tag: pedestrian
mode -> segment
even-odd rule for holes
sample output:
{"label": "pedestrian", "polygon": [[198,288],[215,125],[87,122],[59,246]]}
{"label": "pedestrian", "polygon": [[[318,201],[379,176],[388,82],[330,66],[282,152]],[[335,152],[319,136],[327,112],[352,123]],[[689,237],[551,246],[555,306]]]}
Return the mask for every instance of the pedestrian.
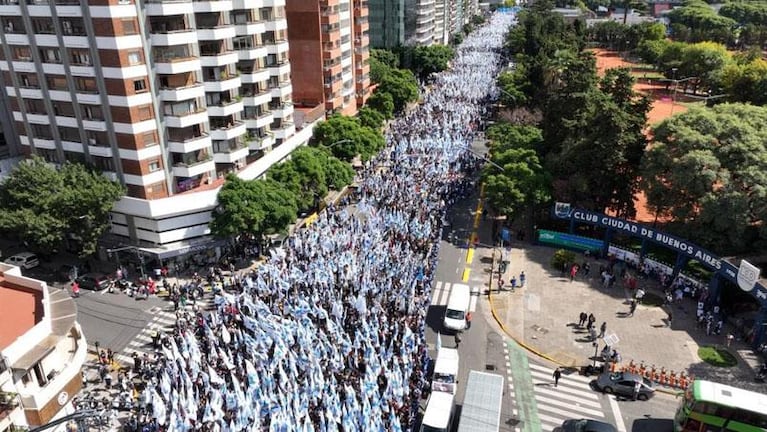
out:
{"label": "pedestrian", "polygon": [[558,383],[561,377],[561,370],[558,366],[557,369],[553,372],[554,384],[556,388],[558,385]]}
{"label": "pedestrian", "polygon": [[74,298],[78,298],[80,295],[80,289],[79,285],[77,281],[74,281],[71,285],[72,290],[72,294]]}
{"label": "pedestrian", "polygon": [[522,271],[519,276],[520,286],[520,287],[524,287],[526,279],[526,277],[524,271]]}
{"label": "pedestrian", "polygon": [[108,364],[108,360],[106,352],[104,350],[100,350],[99,357],[99,362],[104,365]]}
{"label": "pedestrian", "polygon": [[598,336],[598,338],[600,338],[604,337],[606,330],[606,322],[603,322],[600,327],[600,332]]}
{"label": "pedestrian", "polygon": [[590,313],[588,317],[587,329],[591,329],[593,326],[596,320],[596,319],[593,313]]}
{"label": "pedestrian", "polygon": [[727,347],[730,347],[734,339],[734,335],[731,333],[729,333],[726,338],[726,343]]}
{"label": "pedestrian", "polygon": [[646,293],[645,292],[642,288],[639,288],[636,292],[636,293],[635,297],[638,303],[641,304],[642,300]]}
{"label": "pedestrian", "polygon": [[570,280],[572,283],[579,269],[577,264],[573,264],[570,270]]}
{"label": "pedestrian", "polygon": [[101,366],[100,364],[98,371],[100,380],[103,382],[108,374],[106,366],[102,364]]}
{"label": "pedestrian", "polygon": [[582,328],[586,322],[588,318],[588,316],[585,312],[581,312],[579,316],[579,320],[578,325],[579,328]]}
{"label": "pedestrian", "polygon": [[112,378],[111,374],[107,372],[105,376],[104,375],[104,380],[106,389],[111,389],[112,383]]}
{"label": "pedestrian", "polygon": [[108,348],[107,351],[107,360],[109,365],[113,365],[114,363],[114,352],[110,349],[112,348]]}
{"label": "pedestrian", "polygon": [[670,309],[667,312],[667,323],[666,327],[670,327],[672,322],[672,313]]}
{"label": "pedestrian", "polygon": [[457,331],[454,337],[455,345],[455,347],[457,350],[461,341],[460,333],[458,332]]}
{"label": "pedestrian", "polygon": [[511,288],[512,292],[514,291],[517,285],[517,281],[515,276],[512,275],[510,282],[511,284]]}
{"label": "pedestrian", "polygon": [[635,402],[638,398],[641,387],[641,383],[639,381],[635,381],[634,385],[633,394],[633,399]]}
{"label": "pedestrian", "polygon": [[634,299],[632,299],[630,305],[630,311],[628,315],[629,316],[633,316],[637,306],[637,301]]}
{"label": "pedestrian", "polygon": [[466,317],[466,329],[470,329],[471,327],[472,314],[471,312],[467,312]]}

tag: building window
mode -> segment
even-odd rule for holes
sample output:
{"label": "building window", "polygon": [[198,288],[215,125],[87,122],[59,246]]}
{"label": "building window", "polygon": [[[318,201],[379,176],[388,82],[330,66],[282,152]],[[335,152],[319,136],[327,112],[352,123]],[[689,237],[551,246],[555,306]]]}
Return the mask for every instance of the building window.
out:
{"label": "building window", "polygon": [[83,117],[89,120],[104,120],[102,109],[100,105],[81,105],[82,109]]}
{"label": "building window", "polygon": [[106,147],[110,146],[109,145],[108,139],[105,132],[97,131],[86,131],[87,136],[88,140],[88,145],[93,146]]}
{"label": "building window", "polygon": [[74,117],[75,115],[73,106],[71,102],[61,101],[53,101],[53,108],[55,115],[59,116],[68,117]]}
{"label": "building window", "polygon": [[142,135],[142,139],[144,147],[148,147],[152,146],[157,145],[157,137],[156,132],[152,131],[150,132],[146,132]]}
{"label": "building window", "polygon": [[61,63],[61,59],[60,52],[58,48],[44,48],[40,50],[40,56],[43,62],[48,63]]}
{"label": "building window", "polygon": [[46,124],[47,125],[37,124],[32,124],[31,126],[33,138],[43,139],[50,140],[54,138],[51,131],[50,125]]}
{"label": "building window", "polygon": [[155,172],[160,170],[161,169],[160,162],[159,160],[155,160],[150,162],[149,162],[148,166],[149,172]]}
{"label": "building window", "polygon": [[51,18],[33,18],[32,22],[35,33],[42,34],[55,34],[55,29],[52,22]]}
{"label": "building window", "polygon": [[139,120],[143,121],[144,120],[148,120],[152,118],[152,110],[150,105],[146,105],[148,106],[143,106],[138,108],[138,110]]}
{"label": "building window", "polygon": [[135,92],[143,92],[147,90],[146,81],[145,79],[141,79],[137,80],[134,80],[134,88]]}
{"label": "building window", "polygon": [[71,64],[75,65],[79,65],[90,66],[91,64],[90,54],[89,50],[83,49],[70,49],[70,60]]}
{"label": "building window", "polygon": [[48,76],[47,78],[48,86],[50,90],[67,90],[68,88],[67,82],[65,77],[61,76]]}
{"label": "building window", "polygon": [[98,93],[98,90],[95,79],[93,78],[75,77],[75,82],[77,90],[82,92],[91,93]]}
{"label": "building window", "polygon": [[123,34],[128,35],[133,35],[138,33],[138,32],[135,19],[122,19],[121,21]]}
{"label": "building window", "polygon": [[113,157],[108,157],[92,156],[92,162],[95,168],[101,171],[115,172]]}
{"label": "building window", "polygon": [[75,128],[61,126],[58,128],[60,137],[62,141],[77,142],[81,142],[82,140],[80,134],[79,129]]}
{"label": "building window", "polygon": [[141,51],[132,51],[130,52],[129,52],[127,57],[129,65],[135,65],[143,63]]}
{"label": "building window", "polygon": [[45,106],[42,100],[36,99],[24,99],[25,104],[27,112],[31,114],[45,114],[46,110]]}
{"label": "building window", "polygon": [[24,73],[19,73],[18,76],[19,82],[21,87],[32,88],[40,88],[38,79],[37,75]]}
{"label": "building window", "polygon": [[61,21],[62,29],[63,34],[67,36],[85,36],[87,35],[82,18],[68,18]]}
{"label": "building window", "polygon": [[15,60],[32,61],[31,54],[29,47],[23,46],[14,46],[12,50],[12,58]]}

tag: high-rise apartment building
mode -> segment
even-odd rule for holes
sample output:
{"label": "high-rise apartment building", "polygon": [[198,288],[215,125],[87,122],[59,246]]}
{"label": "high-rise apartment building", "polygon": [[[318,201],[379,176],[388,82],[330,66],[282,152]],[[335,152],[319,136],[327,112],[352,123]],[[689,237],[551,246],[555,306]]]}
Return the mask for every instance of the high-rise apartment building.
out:
{"label": "high-rise apartment building", "polygon": [[354,115],[370,96],[368,14],[368,0],[290,0],[287,4],[286,9],[293,75],[301,78],[293,81],[293,99],[298,106],[310,106],[323,105],[328,114],[339,113],[346,115]]}
{"label": "high-rise apartment building", "polygon": [[450,0],[435,0],[435,15],[433,36],[434,36],[434,44],[448,44],[450,39],[450,8],[449,10]]}
{"label": "high-rise apartment building", "polygon": [[435,14],[436,0],[369,0],[369,12],[371,43],[371,47],[390,49],[402,45],[430,45],[434,42]]}
{"label": "high-rise apartment building", "polygon": [[285,0],[22,0],[1,0],[0,9],[0,73],[11,121],[1,127],[15,137],[21,154],[36,154],[50,162],[77,161],[89,163],[125,185],[129,194],[116,205],[112,220],[112,232],[140,244],[161,245],[207,235],[217,189],[225,173],[236,172],[247,179],[256,177],[310,136],[310,131],[297,134],[293,118],[292,91]]}

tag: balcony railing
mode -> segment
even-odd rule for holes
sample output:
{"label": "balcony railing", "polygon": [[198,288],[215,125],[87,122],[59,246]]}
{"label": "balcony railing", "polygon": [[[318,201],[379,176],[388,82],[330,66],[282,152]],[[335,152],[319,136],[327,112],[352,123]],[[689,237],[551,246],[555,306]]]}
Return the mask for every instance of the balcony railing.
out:
{"label": "balcony railing", "polygon": [[208,154],[206,155],[195,160],[195,159],[188,160],[176,162],[173,165],[173,167],[183,167],[188,168],[208,162],[212,160],[212,155]]}
{"label": "balcony railing", "polygon": [[177,137],[169,136],[168,139],[169,142],[187,143],[196,141],[209,136],[210,135],[206,133],[202,133],[202,134],[195,136],[186,137],[182,138],[183,137]]}

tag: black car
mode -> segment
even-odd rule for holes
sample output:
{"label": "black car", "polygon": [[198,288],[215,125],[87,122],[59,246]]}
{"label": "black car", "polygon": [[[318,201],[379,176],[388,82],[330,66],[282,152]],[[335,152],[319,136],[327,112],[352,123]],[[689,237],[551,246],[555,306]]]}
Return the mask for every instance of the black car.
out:
{"label": "black car", "polygon": [[600,375],[596,381],[596,387],[606,393],[630,398],[634,397],[635,387],[638,386],[638,390],[636,398],[640,400],[647,400],[653,396],[655,392],[655,386],[653,382],[646,378],[637,374],[626,372],[605,372]]}
{"label": "black car", "polygon": [[599,421],[587,419],[570,419],[563,422],[562,426],[555,428],[553,432],[617,432],[617,429],[613,425]]}
{"label": "black car", "polygon": [[103,274],[99,273],[88,273],[77,278],[76,281],[81,289],[86,289],[90,290],[99,291],[107,288],[111,282],[107,276]]}

